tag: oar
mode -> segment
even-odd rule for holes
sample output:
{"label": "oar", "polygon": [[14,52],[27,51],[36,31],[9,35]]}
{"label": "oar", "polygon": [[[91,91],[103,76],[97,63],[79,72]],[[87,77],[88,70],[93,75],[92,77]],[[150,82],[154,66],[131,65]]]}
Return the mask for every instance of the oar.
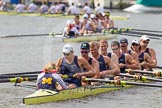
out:
{"label": "oar", "polygon": [[[143,35],[136,34],[124,33],[115,33],[118,34],[127,36],[140,37]],[[153,37],[149,36],[150,39],[156,39],[161,40],[161,38]]]}
{"label": "oar", "polygon": [[162,69],[162,66],[156,66],[156,68]]}
{"label": "oar", "polygon": [[39,75],[37,74],[20,74],[22,75],[18,74],[20,75],[0,75],[0,79],[6,78],[10,78],[21,77],[37,77]]}
{"label": "oar", "polygon": [[5,76],[10,75],[18,75],[31,74],[38,74],[44,71],[30,71],[32,72],[27,72],[15,73],[10,73],[4,74],[0,74],[0,76],[2,76],[7,75]]}
{"label": "oar", "polygon": [[99,81],[100,82],[104,82],[117,85],[134,85],[141,86],[154,87],[162,87],[162,85],[152,84],[145,83],[133,82],[126,81],[116,80],[100,79],[88,78],[86,78],[85,81],[90,81],[95,82]]}
{"label": "oar", "polygon": [[133,72],[134,73],[149,74],[153,76],[162,77],[162,72],[158,71],[148,71],[138,70],[126,69],[126,72],[131,73]]}
{"label": "oar", "polygon": [[0,83],[5,83],[9,82],[14,83],[21,83],[23,81],[32,81],[37,79],[37,77],[26,77],[24,78],[20,77],[18,78],[12,78],[4,79],[0,79]]}
{"label": "oar", "polygon": [[135,34],[142,35],[146,35],[158,37],[162,37],[162,34],[149,33],[143,32],[132,31],[129,31],[125,33]]}
{"label": "oar", "polygon": [[162,82],[162,80],[161,79],[153,78],[148,77],[140,75],[134,75],[124,74],[120,73],[119,76],[127,77],[134,78],[136,80],[146,81],[147,80],[153,81]]}
{"label": "oar", "polygon": [[127,28],[130,32],[130,30],[138,31],[142,31],[149,32],[153,32],[162,33],[162,31],[152,30],[147,30],[139,29]]}
{"label": "oar", "polygon": [[48,36],[59,37],[61,36],[55,36],[58,35],[62,35],[62,33],[57,33],[51,32],[53,33],[49,33],[37,34],[21,34],[13,35],[1,36],[0,38],[6,38],[19,37],[33,37],[44,36]]}

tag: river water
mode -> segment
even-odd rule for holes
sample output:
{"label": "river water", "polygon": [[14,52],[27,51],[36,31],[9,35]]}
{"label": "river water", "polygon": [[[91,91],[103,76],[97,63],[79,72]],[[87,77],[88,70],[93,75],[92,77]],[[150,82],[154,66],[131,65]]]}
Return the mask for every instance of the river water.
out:
{"label": "river water", "polygon": [[[10,108],[14,107],[15,108],[20,107],[35,108],[39,107],[40,108],[47,107],[51,108],[55,107],[62,108],[71,108],[75,107],[80,108],[137,108],[141,107],[148,108],[162,108],[162,89],[160,88],[141,87],[137,87],[130,89],[125,89],[118,91],[103,94],[86,98],[66,101],[62,102],[49,103],[45,104],[37,105],[26,106],[22,104],[22,98],[31,93],[35,90],[31,88],[21,87],[16,87],[11,83],[0,83],[0,108]],[[55,38],[47,36],[42,37],[27,37],[5,38],[0,38],[0,73],[6,73],[41,70],[45,64],[51,61],[56,62],[57,58],[62,57],[61,51],[62,47],[65,43],[62,42],[61,38]],[[37,34],[53,32],[58,32],[62,31],[67,19],[63,18],[49,18],[41,17],[19,16],[12,16],[0,15],[0,36],[19,34]],[[162,14],[135,14],[123,12],[118,12],[114,11],[111,15],[120,15],[125,16],[129,14],[131,19],[124,21],[115,21],[116,27],[129,27],[142,29],[155,30],[161,30],[162,23],[161,18],[162,20]],[[157,39],[152,39],[149,44],[149,46],[155,49],[157,53],[158,65],[162,66],[162,41]],[[75,54],[79,55],[79,49],[81,43],[70,43],[74,46]],[[136,37],[124,36],[128,39],[130,43],[132,39],[139,39]],[[25,84],[30,84],[34,85],[34,82],[30,82],[28,83],[24,82],[19,85],[23,86]],[[113,40],[119,40],[122,36],[120,35]],[[113,41],[109,39],[109,43]]]}

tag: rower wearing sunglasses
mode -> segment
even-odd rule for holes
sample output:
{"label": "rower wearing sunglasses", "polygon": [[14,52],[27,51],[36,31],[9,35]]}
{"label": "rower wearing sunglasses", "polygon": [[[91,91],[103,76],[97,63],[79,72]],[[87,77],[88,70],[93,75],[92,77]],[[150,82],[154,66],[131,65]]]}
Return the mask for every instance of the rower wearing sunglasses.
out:
{"label": "rower wearing sunglasses", "polygon": [[133,57],[134,61],[135,59],[138,64],[139,64],[138,56],[137,53],[132,50],[129,50],[128,47],[128,40],[125,38],[121,38],[120,41],[120,46],[122,54],[123,53],[127,53],[129,54]]}
{"label": "rower wearing sunglasses", "polygon": [[139,60],[141,67],[142,70],[149,70],[147,69],[152,68],[156,67],[156,65],[153,61],[148,53],[143,52],[139,51],[141,50],[141,47],[139,41],[135,39],[136,40],[132,40],[132,42],[131,49],[137,53],[139,58]]}
{"label": "rower wearing sunglasses", "polygon": [[117,41],[112,41],[111,46],[112,51],[116,54],[119,60],[119,65],[120,71],[121,73],[125,73],[125,69],[140,69],[140,67],[136,61],[134,60],[132,56],[131,56],[127,53],[122,53],[121,51],[121,47],[119,42]]}
{"label": "rower wearing sunglasses", "polygon": [[101,55],[99,52],[99,43],[95,42],[90,42],[90,50],[92,57],[96,59],[99,63],[100,75],[101,78],[105,78],[105,76],[108,77],[112,78],[113,76],[119,74],[120,71],[119,68],[109,57]]}
{"label": "rower wearing sunglasses", "polygon": [[[80,87],[81,85],[81,80],[82,76],[90,77],[94,77],[95,75],[95,71],[91,65],[89,64],[87,60],[82,57],[77,57],[79,56],[74,55],[74,51],[72,45],[68,44],[66,44],[63,48],[62,52],[64,56],[64,57],[59,58],[57,62],[56,67],[57,71],[59,71],[59,73],[61,76],[64,75],[68,75],[68,78],[65,78],[64,81],[68,86],[69,88],[73,88]],[[84,68],[88,70],[85,72],[82,71]]]}
{"label": "rower wearing sunglasses", "polygon": [[157,61],[156,54],[155,50],[152,48],[148,48],[148,45],[150,41],[149,37],[147,35],[143,35],[140,39],[141,52],[143,52],[148,53],[151,57],[153,61],[155,64],[156,65],[157,65]]}
{"label": "rower wearing sunglasses", "polygon": [[[99,64],[97,60],[92,57],[91,58],[88,54],[90,53],[90,46],[88,42],[83,42],[81,45],[80,49],[81,55],[81,56],[85,58],[88,62],[94,69],[96,73],[95,77],[93,78],[99,78],[100,76],[100,75],[99,71],[100,73],[99,68]],[[84,68],[83,71],[87,71],[88,70]]]}

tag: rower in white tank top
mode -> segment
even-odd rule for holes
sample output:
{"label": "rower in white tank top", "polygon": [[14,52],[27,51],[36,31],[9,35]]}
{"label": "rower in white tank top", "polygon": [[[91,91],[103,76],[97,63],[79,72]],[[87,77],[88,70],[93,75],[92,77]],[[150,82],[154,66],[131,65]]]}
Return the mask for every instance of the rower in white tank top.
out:
{"label": "rower in white tank top", "polygon": [[73,2],[72,4],[68,9],[67,13],[70,14],[79,14],[79,10],[74,4]]}

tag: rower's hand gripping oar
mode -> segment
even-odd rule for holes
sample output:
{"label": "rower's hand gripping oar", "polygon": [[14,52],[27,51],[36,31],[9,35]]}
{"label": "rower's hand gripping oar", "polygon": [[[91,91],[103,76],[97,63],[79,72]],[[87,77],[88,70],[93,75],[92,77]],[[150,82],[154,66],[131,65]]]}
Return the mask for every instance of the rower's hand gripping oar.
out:
{"label": "rower's hand gripping oar", "polygon": [[126,69],[126,73],[127,72],[131,74],[137,73],[148,74],[149,74],[153,76],[162,77],[162,72],[160,71],[148,71],[138,70]]}
{"label": "rower's hand gripping oar", "polygon": [[123,85],[121,86],[128,85],[134,85],[141,86],[154,87],[158,87],[162,88],[162,85],[152,84],[146,83],[132,82],[119,80],[115,80],[101,79],[87,78],[85,78],[85,81],[98,82],[96,81],[103,82],[104,82],[116,85]]}
{"label": "rower's hand gripping oar", "polygon": [[162,82],[162,80],[161,79],[153,78],[148,77],[140,75],[134,75],[124,74],[120,73],[119,76],[128,77],[136,79],[134,80],[139,80],[144,82],[148,80],[153,81]]}

